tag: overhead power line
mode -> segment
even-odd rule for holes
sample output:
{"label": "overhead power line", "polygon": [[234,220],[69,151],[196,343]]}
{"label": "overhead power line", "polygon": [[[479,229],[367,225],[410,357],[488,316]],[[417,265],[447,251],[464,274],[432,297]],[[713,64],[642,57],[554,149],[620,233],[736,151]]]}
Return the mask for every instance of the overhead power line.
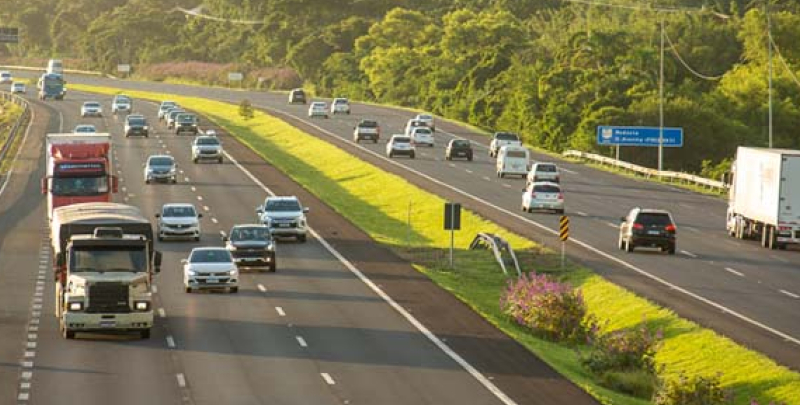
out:
{"label": "overhead power line", "polygon": [[779,47],[777,45],[774,41],[774,39],[770,37],[770,41],[772,46],[775,50],[779,60],[789,75],[798,86],[800,86],[800,81],[794,72],[788,64],[780,51]]}
{"label": "overhead power line", "polygon": [[601,1],[591,0],[560,0],[566,2],[594,6],[632,10],[658,12],[673,13],[694,13],[701,14],[708,13],[720,18],[727,19],[731,16],[711,10],[704,8],[706,7],[696,8],[657,7],[642,6],[623,4],[609,3]]}
{"label": "overhead power line", "polygon": [[665,29],[664,35],[667,40],[674,55],[679,62],[690,72],[697,77],[705,80],[712,81],[720,80],[724,75],[711,76],[702,74],[698,72],[686,63],[677,50],[675,46],[668,35]]}
{"label": "overhead power line", "polygon": [[186,15],[215,21],[233,23],[233,24],[250,25],[259,25],[264,23],[263,21],[247,20],[232,19],[213,16],[202,13],[203,7],[202,5],[192,9],[187,9],[180,7],[175,7],[172,11],[177,11],[182,13]]}

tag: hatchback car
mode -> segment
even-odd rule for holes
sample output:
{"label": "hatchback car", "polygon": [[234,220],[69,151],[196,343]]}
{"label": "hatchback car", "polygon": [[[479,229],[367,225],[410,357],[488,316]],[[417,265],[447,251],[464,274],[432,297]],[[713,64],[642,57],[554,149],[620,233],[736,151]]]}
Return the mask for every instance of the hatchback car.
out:
{"label": "hatchback car", "polygon": [[528,173],[526,178],[528,184],[536,182],[545,181],[560,183],[560,174],[557,166],[553,163],[541,162],[537,162],[532,165],[531,169]]}
{"label": "hatchback car", "polygon": [[215,136],[204,135],[195,137],[192,143],[192,161],[197,164],[201,160],[213,160],[219,163],[223,163],[223,150],[220,140]]}
{"label": "hatchback car", "polygon": [[550,182],[537,182],[528,185],[523,191],[522,200],[522,211],[527,212],[531,212],[535,210],[548,210],[564,214],[564,196],[559,184]]}
{"label": "hatchback car", "polygon": [[380,137],[380,126],[378,122],[374,120],[363,119],[355,126],[353,136],[353,140],[358,143],[362,140],[372,140],[373,143],[377,143],[377,142]]}
{"label": "hatchback car", "polygon": [[124,131],[126,138],[132,136],[140,136],[149,137],[149,126],[145,117],[137,114],[138,115],[128,115],[125,120]]}
{"label": "hatchback car", "polygon": [[289,104],[306,104],[306,95],[303,89],[297,88],[290,91],[289,96]]}
{"label": "hatchback car", "polygon": [[435,142],[434,137],[434,133],[430,128],[426,127],[416,127],[411,130],[410,137],[415,145],[426,145],[430,147],[434,147]]}
{"label": "hatchback car", "polygon": [[334,98],[331,105],[331,115],[342,114],[350,114],[350,106],[348,98]]}
{"label": "hatchback car", "polygon": [[177,181],[177,172],[175,160],[171,155],[150,155],[144,168],[144,179],[146,184],[149,184],[154,181],[160,181],[176,183]]}
{"label": "hatchback car", "polygon": [[203,215],[197,212],[194,205],[186,203],[172,203],[168,204],[164,204],[160,213],[154,214],[158,220],[157,228],[158,230],[158,240],[162,241],[166,238],[193,239],[198,242],[201,237],[200,219]]}
{"label": "hatchback car", "polygon": [[618,246],[620,250],[624,250],[628,252],[633,252],[636,247],[654,247],[671,254],[675,254],[676,248],[676,233],[677,229],[671,214],[667,211],[652,209],[644,209],[637,207],[632,209],[626,217],[622,217],[619,231]]}
{"label": "hatchback car", "polygon": [[13,82],[10,89],[11,93],[18,94],[24,94],[27,92],[25,83],[19,82]]}
{"label": "hatchback car", "polygon": [[427,126],[432,129],[431,130],[435,132],[435,120],[433,115],[429,114],[418,114],[414,119],[418,121],[420,121],[424,122],[426,126]]}
{"label": "hatchback car", "polygon": [[182,260],[183,268],[183,281],[186,293],[190,293],[194,290],[221,289],[234,293],[238,292],[239,273],[237,268],[229,251],[224,248],[218,247],[193,248],[188,258]]}
{"label": "hatchback car", "polygon": [[308,116],[312,118],[315,117],[319,117],[328,118],[328,114],[327,105],[325,102],[312,102],[309,107],[308,112]]}
{"label": "hatchback car", "polygon": [[94,125],[86,124],[79,124],[81,125],[77,125],[73,131],[73,133],[77,134],[84,133],[96,133],[97,131],[95,126]]}
{"label": "hatchback car", "polygon": [[81,108],[81,116],[86,117],[91,116],[102,117],[103,111],[100,103],[93,101],[84,102]]}
{"label": "hatchback car", "polygon": [[469,161],[473,161],[473,149],[469,140],[463,139],[451,139],[446,147],[445,156],[445,160],[451,160],[455,158],[464,158]]}
{"label": "hatchback car", "polygon": [[400,155],[408,156],[413,160],[415,157],[415,147],[410,137],[405,135],[395,134],[389,140],[386,147],[386,153],[389,158]]}

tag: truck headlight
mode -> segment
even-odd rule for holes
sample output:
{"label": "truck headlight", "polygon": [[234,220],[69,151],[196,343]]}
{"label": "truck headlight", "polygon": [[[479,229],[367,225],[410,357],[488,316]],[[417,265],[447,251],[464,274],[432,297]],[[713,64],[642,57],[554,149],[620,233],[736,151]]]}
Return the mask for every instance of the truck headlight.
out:
{"label": "truck headlight", "polygon": [[270,243],[267,247],[267,250],[270,251],[274,251],[275,248],[274,243]]}
{"label": "truck headlight", "polygon": [[193,270],[187,270],[187,274],[191,276],[197,276],[197,272]]}
{"label": "truck headlight", "polygon": [[150,303],[146,301],[135,301],[134,304],[134,308],[138,311],[145,311],[149,310],[150,307]]}
{"label": "truck headlight", "polygon": [[82,311],[83,309],[83,302],[70,302],[69,305],[69,310],[72,311]]}

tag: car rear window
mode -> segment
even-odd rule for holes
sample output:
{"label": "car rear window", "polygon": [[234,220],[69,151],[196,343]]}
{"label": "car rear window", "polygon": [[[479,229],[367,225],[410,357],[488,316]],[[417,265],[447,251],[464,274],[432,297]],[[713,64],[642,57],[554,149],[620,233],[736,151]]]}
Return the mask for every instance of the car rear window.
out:
{"label": "car rear window", "polygon": [[411,142],[410,138],[406,137],[397,137],[395,138],[394,139],[394,143],[409,143]]}
{"label": "car rear window", "polygon": [[541,164],[536,166],[536,171],[539,172],[544,172],[553,173],[557,171],[557,170],[555,165],[541,165]]}
{"label": "car rear window", "polygon": [[363,121],[359,123],[359,127],[372,128],[378,127],[378,123],[375,121]]}
{"label": "car rear window", "polygon": [[558,193],[561,191],[559,187],[554,185],[542,184],[544,185],[535,185],[533,191],[537,193]]}
{"label": "car rear window", "polygon": [[432,134],[432,132],[429,128],[425,127],[419,127],[414,130],[416,134]]}
{"label": "car rear window", "polygon": [[456,147],[468,147],[470,146],[470,142],[466,140],[457,140],[453,141],[453,146]]}
{"label": "car rear window", "polygon": [[146,125],[146,120],[143,118],[129,118],[128,121],[129,125],[134,126],[142,126]]}
{"label": "car rear window", "polygon": [[527,154],[523,151],[512,150],[507,152],[506,155],[507,158],[526,158]]}
{"label": "car rear window", "polygon": [[664,213],[639,213],[638,217],[636,218],[636,222],[645,225],[666,226],[672,224],[671,218],[668,214]]}
{"label": "car rear window", "polygon": [[508,140],[514,141],[519,140],[519,138],[516,134],[510,133],[504,133],[500,132],[502,133],[497,133],[495,136],[496,139],[501,140],[507,141]]}

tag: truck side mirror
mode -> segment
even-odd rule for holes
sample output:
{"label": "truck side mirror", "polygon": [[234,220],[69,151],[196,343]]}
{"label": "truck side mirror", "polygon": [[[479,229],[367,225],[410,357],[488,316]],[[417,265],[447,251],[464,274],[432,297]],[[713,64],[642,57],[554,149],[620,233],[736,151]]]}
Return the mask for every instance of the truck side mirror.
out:
{"label": "truck side mirror", "polygon": [[158,251],[157,250],[154,254],[154,269],[155,273],[160,273],[161,269],[162,259],[162,252]]}
{"label": "truck side mirror", "polygon": [[45,178],[42,178],[40,183],[41,193],[43,194],[47,194],[48,190],[48,181],[47,177],[43,177]]}
{"label": "truck side mirror", "polygon": [[308,207],[304,207],[303,209],[303,213],[308,213],[310,210],[310,208]]}
{"label": "truck side mirror", "polygon": [[263,213],[263,206],[259,205],[261,206],[256,207],[256,213],[259,214]]}
{"label": "truck side mirror", "polygon": [[156,213],[154,216],[157,218],[160,218],[161,216],[161,214],[160,213]]}
{"label": "truck side mirror", "polygon": [[119,186],[118,182],[118,178],[116,175],[112,175],[111,174],[110,179],[112,190],[113,193],[117,193],[118,191]]}

